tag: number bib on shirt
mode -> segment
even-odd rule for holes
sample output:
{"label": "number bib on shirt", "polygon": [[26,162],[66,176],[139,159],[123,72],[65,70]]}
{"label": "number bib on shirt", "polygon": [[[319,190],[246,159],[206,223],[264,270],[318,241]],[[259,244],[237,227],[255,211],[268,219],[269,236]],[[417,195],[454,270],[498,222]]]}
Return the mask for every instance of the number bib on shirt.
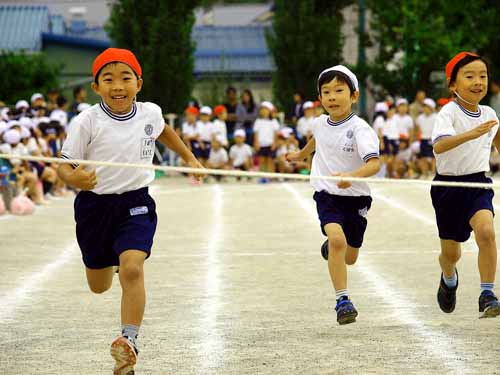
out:
{"label": "number bib on shirt", "polygon": [[155,140],[152,138],[143,138],[141,143],[141,159],[147,159],[152,158],[154,154],[155,144]]}

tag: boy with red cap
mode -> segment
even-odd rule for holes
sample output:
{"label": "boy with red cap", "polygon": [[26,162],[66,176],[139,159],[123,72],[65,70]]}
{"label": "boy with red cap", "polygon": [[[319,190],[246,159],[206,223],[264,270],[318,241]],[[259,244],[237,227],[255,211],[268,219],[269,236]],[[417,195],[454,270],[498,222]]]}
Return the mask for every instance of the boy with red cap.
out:
{"label": "boy with red cap", "polygon": [[[111,353],[116,362],[114,370],[115,375],[133,375],[137,356],[136,340],[143,317],[145,305],[145,294],[143,264],[150,254],[157,223],[157,218],[154,201],[148,193],[148,185],[154,180],[154,171],[145,169],[135,169],[98,166],[94,169],[75,164],[63,164],[58,170],[59,176],[69,185],[81,190],[75,199],[76,234],[86,269],[87,280],[92,293],[102,293],[110,288],[115,270],[119,265],[119,277],[122,290],[121,312],[122,334],[111,344]],[[91,87],[103,100],[76,116],[62,149],[62,159],[83,159],[152,165],[156,139],[181,156],[190,167],[201,168],[200,164],[171,127],[165,125],[160,107],[153,103],[136,101],[136,96],[143,86],[141,66],[132,52],[124,49],[108,48],[95,59],[92,69],[94,81]]]}
{"label": "boy with red cap", "polygon": [[218,105],[214,108],[213,112],[216,118],[213,122],[212,131],[212,136],[213,138],[217,137],[222,146],[226,148],[228,147],[227,131],[226,120],[228,115],[226,107],[223,105]]}
{"label": "boy with red cap", "polygon": [[[436,117],[432,134],[432,139],[437,171],[434,181],[448,181],[488,183],[493,182],[484,173],[490,170],[489,159],[492,142],[499,150],[500,146],[500,136],[498,132],[498,119],[493,109],[478,103],[486,96],[488,88],[488,65],[480,56],[469,52],[461,52],[451,59],[446,66],[446,78],[454,99],[443,107]],[[442,271],[437,297],[441,310],[446,313],[451,313],[455,309],[458,280],[456,265],[461,255],[460,243],[467,241],[472,230],[479,249],[478,263],[481,282],[480,287],[479,306],[480,318],[500,316],[500,305],[493,291],[496,272],[497,254],[493,217],[494,211],[492,201],[494,193],[491,189],[443,187],[432,186],[431,197],[435,211],[441,246],[439,261]]]}

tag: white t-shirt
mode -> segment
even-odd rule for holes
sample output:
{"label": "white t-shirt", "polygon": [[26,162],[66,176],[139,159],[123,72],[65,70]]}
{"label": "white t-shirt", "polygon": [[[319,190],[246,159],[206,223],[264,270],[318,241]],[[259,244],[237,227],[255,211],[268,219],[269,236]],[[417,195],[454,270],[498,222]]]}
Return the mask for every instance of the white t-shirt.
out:
{"label": "white t-shirt", "polygon": [[274,142],[274,138],[276,133],[280,127],[279,123],[275,119],[271,120],[259,118],[255,121],[253,131],[254,129],[254,134],[258,136],[259,146],[262,147],[270,147]]}
{"label": "white t-shirt", "polygon": [[[155,141],[162,132],[165,125],[160,107],[153,103],[145,102],[137,102],[130,113],[125,115],[117,115],[111,112],[103,103],[95,105],[79,114],[69,130],[68,136],[62,148],[62,157],[68,159],[80,159],[151,165],[155,148]],[[92,191],[98,194],[104,194],[121,193],[135,190],[147,186],[154,178],[154,171],[149,169],[129,168],[121,168],[102,166],[95,167],[97,176],[97,185]]]}
{"label": "white t-shirt", "polygon": [[197,121],[196,124],[196,131],[197,133],[200,137],[201,141],[206,142],[211,142],[213,133],[213,123],[211,122],[207,122]]}
{"label": "white t-shirt", "polygon": [[396,113],[393,117],[394,120],[396,124],[399,133],[399,137],[402,134],[408,136],[410,135],[410,131],[414,128],[414,123],[412,117],[407,114],[403,116],[400,115]]}
{"label": "white t-shirt", "polygon": [[312,127],[314,123],[315,117],[311,117],[307,118],[306,117],[302,117],[298,120],[297,125],[297,131],[304,137],[309,136],[307,135],[312,135]]}
{"label": "white t-shirt", "polygon": [[222,147],[217,151],[216,151],[212,148],[211,148],[209,156],[208,162],[213,165],[219,167],[226,164],[228,161],[228,155],[226,150]]}
{"label": "white t-shirt", "polygon": [[222,145],[225,147],[229,146],[228,145],[227,132],[227,127],[225,122],[218,119],[213,120],[212,130],[212,134],[217,137],[222,139]]}
{"label": "white t-shirt", "polygon": [[234,167],[238,167],[242,166],[245,162],[247,160],[253,156],[253,152],[251,147],[247,144],[244,143],[239,145],[237,144],[233,145],[230,149],[229,155],[231,160]]}
{"label": "white t-shirt", "polygon": [[373,123],[373,128],[377,134],[377,135],[381,134],[384,135],[383,133],[386,121],[383,116],[380,115],[376,117]]}
{"label": "white t-shirt", "polygon": [[58,121],[60,125],[64,128],[66,128],[68,124],[68,116],[66,112],[60,109],[55,109],[51,112],[50,117],[50,119],[53,120]]}
{"label": "white t-shirt", "polygon": [[184,122],[182,125],[182,135],[190,139],[196,138],[198,136],[196,124],[189,124],[188,122]]}
{"label": "white t-shirt", "polygon": [[421,139],[424,140],[429,140],[429,142],[432,138],[432,134],[436,117],[436,113],[432,113],[429,115],[422,113],[417,117],[416,122],[419,127],[421,131]]}
{"label": "white t-shirt", "polygon": [[396,121],[395,122],[394,116],[385,120],[382,132],[384,137],[385,137],[390,140],[399,140],[400,137],[399,132]]}
{"label": "white t-shirt", "polygon": [[[316,147],[312,163],[311,176],[330,176],[335,173],[351,172],[361,167],[365,162],[374,157],[379,157],[379,138],[369,124],[352,112],[346,119],[335,123],[326,115],[322,115],[317,118],[313,127],[313,131]],[[341,189],[337,187],[337,181],[311,179],[311,184],[316,191],[325,191],[331,194],[346,196],[370,196],[370,190],[368,184],[363,182],[353,182],[351,187],[347,189]]]}
{"label": "white t-shirt", "polygon": [[[20,143],[19,143],[15,146],[11,145],[11,149],[10,153],[11,155],[22,156],[29,156],[29,153],[27,148],[24,144]],[[22,163],[22,159],[11,159],[10,162],[13,165],[18,165]]]}
{"label": "white t-shirt", "polygon": [[[485,171],[489,171],[489,160],[492,142],[498,130],[498,125],[480,137],[464,143],[448,151],[438,154],[435,153],[437,172],[442,175],[460,176]],[[454,136],[468,131],[490,120],[498,120],[496,113],[490,106],[478,105],[478,112],[471,112],[464,108],[454,101],[452,101],[443,107],[437,115],[432,136],[432,144],[436,143],[442,138],[448,136]]]}

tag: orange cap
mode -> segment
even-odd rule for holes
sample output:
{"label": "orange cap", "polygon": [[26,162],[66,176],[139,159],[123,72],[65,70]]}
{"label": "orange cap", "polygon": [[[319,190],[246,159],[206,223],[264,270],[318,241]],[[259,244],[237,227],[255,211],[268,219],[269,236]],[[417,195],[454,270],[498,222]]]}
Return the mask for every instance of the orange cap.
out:
{"label": "orange cap", "polygon": [[215,115],[218,115],[225,111],[227,111],[226,107],[223,105],[217,105],[214,109],[213,111]]}
{"label": "orange cap", "polygon": [[199,113],[199,111],[197,107],[193,106],[190,106],[185,109],[185,113],[193,114],[194,115],[198,115]]}
{"label": "orange cap", "polygon": [[443,106],[447,104],[452,100],[448,98],[440,98],[437,100],[437,104],[440,106]]}
{"label": "orange cap", "polygon": [[459,62],[464,58],[467,56],[473,56],[478,57],[478,55],[474,53],[468,52],[460,52],[451,59],[447,64],[445,69],[446,75],[446,79],[449,80],[451,79],[451,76],[454,68],[457,64]]}
{"label": "orange cap", "polygon": [[127,65],[136,73],[138,77],[142,77],[142,69],[136,57],[130,50],[124,49],[112,48],[108,48],[99,55],[95,59],[92,66],[92,71],[94,79],[100,70],[106,65],[113,62],[119,62],[123,63]]}

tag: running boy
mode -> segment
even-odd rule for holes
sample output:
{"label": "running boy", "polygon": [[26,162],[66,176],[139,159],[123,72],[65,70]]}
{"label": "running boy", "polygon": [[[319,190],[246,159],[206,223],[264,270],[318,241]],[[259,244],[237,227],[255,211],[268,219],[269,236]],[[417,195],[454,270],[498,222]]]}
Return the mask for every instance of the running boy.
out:
{"label": "running boy", "polygon": [[[319,75],[318,82],[319,100],[329,115],[320,115],[313,126],[313,137],[301,151],[287,155],[290,161],[302,160],[316,150],[313,158],[311,176],[369,177],[376,174],[380,170],[379,153],[379,140],[374,130],[362,119],[352,112],[352,106],[359,98],[359,88],[356,76],[346,66],[338,65],[325,70]],[[328,267],[336,294],[337,320],[339,324],[347,324],[355,321],[358,313],[350,299],[347,287],[347,271],[346,264],[352,265],[356,262],[367,224],[366,216],[371,204],[370,189],[366,183],[341,181],[337,183],[313,178],[311,184],[315,191],[314,195],[322,231],[328,238],[321,248],[323,257],[328,260]]]}
{"label": "running boy", "polygon": [[[451,59],[446,66],[446,75],[448,86],[454,97],[453,101],[445,105],[437,115],[432,136],[437,172],[434,181],[452,181],[492,183],[485,175],[489,170],[489,159],[492,142],[500,150],[500,136],[498,132],[498,119],[493,109],[479,104],[488,92],[488,65],[480,56],[467,52],[461,52]],[[492,189],[442,187],[432,186],[431,197],[435,211],[441,245],[439,260],[442,272],[437,297],[442,312],[451,313],[455,309],[458,280],[456,265],[461,255],[460,243],[465,242],[473,230],[479,250],[478,261],[480,280],[479,312],[481,318],[500,316],[500,305],[493,291],[496,272],[497,254],[493,216],[494,212],[492,201],[494,193]]]}
{"label": "running boy", "polygon": [[[103,293],[111,287],[115,266],[119,266],[119,278],[122,289],[121,313],[122,333],[111,345],[111,354],[115,362],[114,375],[132,375],[137,357],[136,339],[143,317],[145,305],[145,295],[143,265],[145,260],[150,254],[157,223],[155,203],[148,193],[148,186],[154,178],[153,170],[104,167],[99,166],[94,171],[81,165],[62,164],[58,171],[59,176],[69,185],[81,190],[75,200],[76,233],[86,271],[87,280],[91,291],[95,293]],[[62,157],[66,159],[86,159],[90,160],[152,164],[156,139],[177,153],[192,167],[201,168],[200,164],[171,127],[165,126],[160,107],[152,103],[137,103],[135,99],[143,84],[141,66],[132,52],[124,49],[108,48],[95,59],[92,67],[93,77],[92,89],[103,100],[77,116],[62,149]]]}

